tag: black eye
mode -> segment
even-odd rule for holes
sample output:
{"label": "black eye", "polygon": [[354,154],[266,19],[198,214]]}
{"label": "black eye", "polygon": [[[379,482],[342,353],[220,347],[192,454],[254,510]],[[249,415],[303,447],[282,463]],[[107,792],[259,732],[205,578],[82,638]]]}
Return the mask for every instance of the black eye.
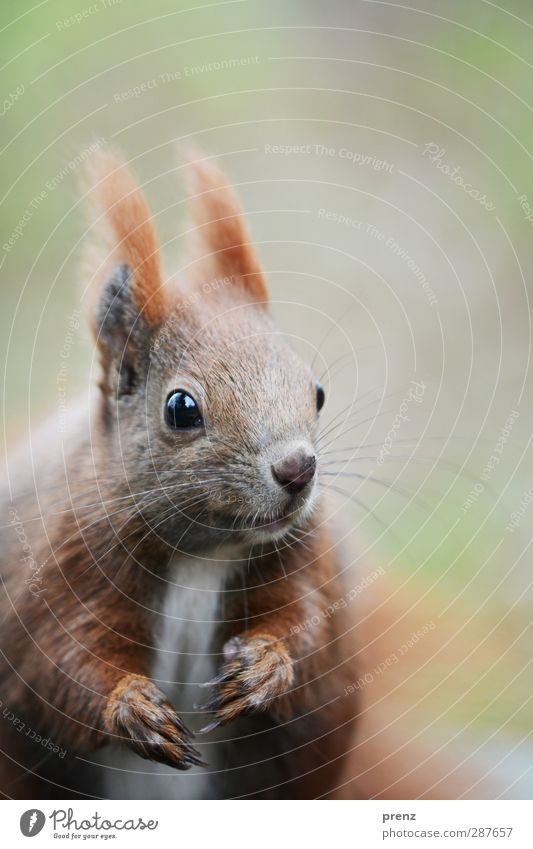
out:
{"label": "black eye", "polygon": [[202,426],[203,420],[197,403],[193,397],[183,390],[173,390],[168,396],[165,405],[165,419],[168,426],[174,429],[190,429]]}
{"label": "black eye", "polygon": [[317,411],[321,410],[324,404],[325,400],[325,395],[324,390],[320,383],[316,383],[316,397]]}

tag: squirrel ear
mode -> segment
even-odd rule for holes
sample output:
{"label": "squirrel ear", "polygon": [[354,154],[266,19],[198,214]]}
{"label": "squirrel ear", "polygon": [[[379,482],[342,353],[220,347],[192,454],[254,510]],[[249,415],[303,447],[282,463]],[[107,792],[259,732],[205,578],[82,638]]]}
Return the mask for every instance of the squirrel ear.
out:
{"label": "squirrel ear", "polygon": [[143,195],[125,164],[114,154],[99,152],[91,160],[87,172],[90,183],[89,195],[91,200],[93,243],[86,252],[85,263],[93,281],[91,313],[92,326],[96,336],[100,330],[97,325],[98,303],[103,295],[102,289],[118,265],[125,265],[129,268],[132,299],[138,311],[149,324],[156,326],[162,323],[165,317],[165,298],[158,241],[149,208]]}
{"label": "squirrel ear", "polygon": [[147,323],[144,317],[139,312],[134,300],[131,269],[127,264],[117,265],[104,286],[98,304],[95,316],[96,337],[101,353],[104,376],[101,385],[105,392],[112,386],[122,394],[129,394],[135,385],[140,363],[143,357],[143,351],[146,347]]}
{"label": "squirrel ear", "polygon": [[197,229],[197,250],[200,254],[200,266],[209,265],[211,273],[220,276],[233,278],[235,285],[240,285],[255,302],[268,302],[268,291],[256,252],[250,242],[250,238],[238,198],[218,168],[195,153],[188,156],[187,169],[187,179],[192,217]]}

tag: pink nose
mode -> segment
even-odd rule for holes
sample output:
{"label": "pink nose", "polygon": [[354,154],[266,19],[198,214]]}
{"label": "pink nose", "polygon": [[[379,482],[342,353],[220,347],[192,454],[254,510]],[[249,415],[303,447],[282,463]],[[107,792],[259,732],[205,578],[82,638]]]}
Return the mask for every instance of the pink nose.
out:
{"label": "pink nose", "polygon": [[303,449],[299,449],[279,461],[271,466],[273,476],[280,486],[292,494],[300,492],[311,482],[314,477],[316,469],[316,459],[314,455],[309,455]]}

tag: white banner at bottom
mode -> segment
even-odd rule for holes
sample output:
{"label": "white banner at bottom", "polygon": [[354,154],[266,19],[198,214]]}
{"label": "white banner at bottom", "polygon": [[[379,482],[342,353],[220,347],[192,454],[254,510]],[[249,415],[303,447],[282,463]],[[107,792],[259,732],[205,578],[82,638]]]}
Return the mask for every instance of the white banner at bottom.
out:
{"label": "white banner at bottom", "polygon": [[527,849],[533,846],[533,804],[528,801],[275,801],[55,801],[6,801],[1,806],[2,845],[9,847],[28,846],[28,841],[35,838],[35,847],[57,846],[66,843],[143,847],[179,846],[206,847],[241,847],[252,845],[254,849],[272,849],[272,845],[324,846],[338,845],[369,848],[378,846],[417,847],[490,847]]}

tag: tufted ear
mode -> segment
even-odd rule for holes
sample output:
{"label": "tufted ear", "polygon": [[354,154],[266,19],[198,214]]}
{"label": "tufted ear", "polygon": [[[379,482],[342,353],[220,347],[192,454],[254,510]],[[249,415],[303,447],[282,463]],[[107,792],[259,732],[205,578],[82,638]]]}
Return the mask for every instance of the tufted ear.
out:
{"label": "tufted ear", "polygon": [[255,302],[268,302],[268,291],[257,255],[252,245],[239,201],[218,167],[202,158],[199,153],[191,153],[188,158],[187,175],[191,214],[196,227],[196,252],[200,268],[212,276],[231,277],[235,285],[240,286]]}
{"label": "tufted ear", "polygon": [[140,360],[149,346],[149,338],[153,330],[164,322],[166,311],[166,293],[163,285],[159,245],[149,208],[144,197],[124,163],[114,155],[100,152],[91,161],[87,170],[92,217],[92,243],[86,248],[85,261],[86,271],[92,281],[90,291],[90,323],[101,352],[104,371],[104,389],[114,384],[111,372],[119,378],[118,388],[125,389],[131,386]]}
{"label": "tufted ear", "polygon": [[97,311],[97,304],[107,281],[118,265],[126,265],[130,268],[132,298],[139,312],[150,324],[158,326],[165,318],[165,290],[163,285],[159,243],[148,204],[126,165],[115,154],[98,152],[91,160],[87,169],[90,186],[89,196],[91,204],[93,241],[86,254],[86,260],[93,281],[91,319],[94,330]]}

